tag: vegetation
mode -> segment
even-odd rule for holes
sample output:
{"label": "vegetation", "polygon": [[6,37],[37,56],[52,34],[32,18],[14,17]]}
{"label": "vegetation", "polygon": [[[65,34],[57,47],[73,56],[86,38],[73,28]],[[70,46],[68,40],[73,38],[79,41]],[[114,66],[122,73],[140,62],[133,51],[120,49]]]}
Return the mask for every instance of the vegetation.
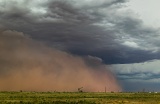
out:
{"label": "vegetation", "polygon": [[89,93],[81,92],[83,93],[75,92],[76,93],[70,92],[65,92],[61,93],[57,92],[25,92],[21,91],[19,92],[0,92],[0,104],[160,104],[160,93]]}

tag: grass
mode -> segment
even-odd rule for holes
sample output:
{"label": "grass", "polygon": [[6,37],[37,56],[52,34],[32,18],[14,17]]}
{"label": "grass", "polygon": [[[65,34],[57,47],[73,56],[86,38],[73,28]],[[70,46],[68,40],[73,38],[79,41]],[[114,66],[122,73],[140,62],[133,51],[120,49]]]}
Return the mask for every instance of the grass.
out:
{"label": "grass", "polygon": [[160,104],[160,93],[90,93],[66,92],[62,93],[56,92],[0,92],[0,104]]}

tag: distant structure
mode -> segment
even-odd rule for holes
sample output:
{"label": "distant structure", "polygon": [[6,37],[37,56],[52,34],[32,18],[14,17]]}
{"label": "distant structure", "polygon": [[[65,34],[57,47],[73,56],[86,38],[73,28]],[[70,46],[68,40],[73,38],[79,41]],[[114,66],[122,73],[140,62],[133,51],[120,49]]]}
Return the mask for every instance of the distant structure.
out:
{"label": "distant structure", "polygon": [[78,88],[78,92],[83,92],[82,88],[83,90],[83,87],[79,87],[81,88]]}

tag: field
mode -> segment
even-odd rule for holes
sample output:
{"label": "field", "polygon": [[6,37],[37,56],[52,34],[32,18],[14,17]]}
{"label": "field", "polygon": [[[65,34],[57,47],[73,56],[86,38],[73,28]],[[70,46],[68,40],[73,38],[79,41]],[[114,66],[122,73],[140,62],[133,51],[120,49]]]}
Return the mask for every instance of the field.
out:
{"label": "field", "polygon": [[76,93],[70,92],[48,92],[0,92],[0,104],[160,104],[160,93],[82,93],[74,92]]}

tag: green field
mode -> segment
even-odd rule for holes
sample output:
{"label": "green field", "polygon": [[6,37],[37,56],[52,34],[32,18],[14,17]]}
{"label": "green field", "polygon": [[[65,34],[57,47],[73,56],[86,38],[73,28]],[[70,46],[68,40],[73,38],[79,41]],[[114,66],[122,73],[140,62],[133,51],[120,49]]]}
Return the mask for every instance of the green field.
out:
{"label": "green field", "polygon": [[160,93],[77,93],[72,93],[66,92],[62,93],[56,92],[0,92],[0,104],[160,104]]}

